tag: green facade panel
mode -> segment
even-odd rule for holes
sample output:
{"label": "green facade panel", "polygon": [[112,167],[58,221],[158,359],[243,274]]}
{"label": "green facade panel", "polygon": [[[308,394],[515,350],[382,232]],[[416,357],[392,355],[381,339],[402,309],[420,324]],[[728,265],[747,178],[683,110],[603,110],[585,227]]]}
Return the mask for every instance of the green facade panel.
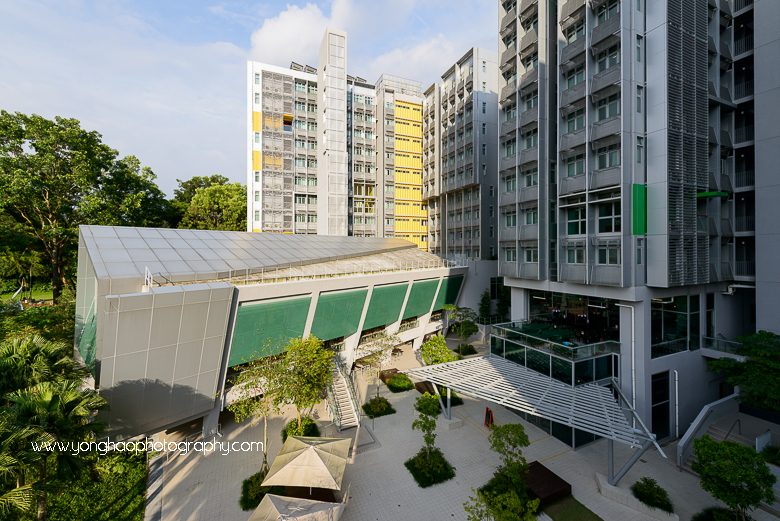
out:
{"label": "green facade panel", "polygon": [[632,203],[633,213],[632,218],[634,235],[645,235],[647,231],[647,215],[646,186],[639,184],[633,184],[633,194]]}
{"label": "green facade panel", "polygon": [[443,309],[444,304],[455,304],[461,286],[464,278],[463,276],[456,276],[442,279],[441,287],[437,296],[433,309],[434,311]]}
{"label": "green facade panel", "polygon": [[355,333],[358,329],[367,294],[367,289],[335,293],[326,293],[319,296],[311,331],[312,335],[323,341],[344,337]]}
{"label": "green facade panel", "polygon": [[272,302],[246,303],[240,305],[237,312],[233,334],[229,360],[229,367],[241,364],[246,360],[250,359],[254,352],[258,352],[263,356],[268,356],[280,353],[289,339],[303,336],[312,297],[306,297]]}
{"label": "green facade panel", "polygon": [[431,306],[436,295],[439,282],[438,278],[431,280],[414,282],[402,318],[406,319],[423,315],[431,311]]}
{"label": "green facade panel", "polygon": [[408,288],[408,284],[398,284],[394,285],[374,287],[362,329],[366,330],[377,327],[391,324],[398,321],[401,312]]}

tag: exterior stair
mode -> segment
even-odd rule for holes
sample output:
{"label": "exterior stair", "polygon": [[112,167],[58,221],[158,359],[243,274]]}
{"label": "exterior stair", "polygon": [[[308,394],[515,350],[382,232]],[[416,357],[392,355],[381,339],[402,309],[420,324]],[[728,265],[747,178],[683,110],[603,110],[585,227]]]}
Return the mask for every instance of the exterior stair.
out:
{"label": "exterior stair", "polygon": [[331,387],[332,393],[336,400],[339,413],[339,431],[349,427],[358,427],[358,422],[354,408],[347,389],[347,385],[344,379],[335,366],[332,368],[333,380]]}
{"label": "exterior stair", "polygon": [[755,440],[750,440],[739,435],[738,427],[733,428],[729,435],[728,431],[712,425],[708,428],[706,433],[716,441],[720,442],[724,440],[728,433],[728,440],[747,446],[755,447]]}

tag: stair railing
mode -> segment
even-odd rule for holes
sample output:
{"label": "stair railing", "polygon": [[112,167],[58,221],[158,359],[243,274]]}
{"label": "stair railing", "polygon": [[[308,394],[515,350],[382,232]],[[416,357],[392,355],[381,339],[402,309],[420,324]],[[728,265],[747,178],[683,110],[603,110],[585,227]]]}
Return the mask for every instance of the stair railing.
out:
{"label": "stair railing", "polygon": [[333,384],[326,386],[328,404],[333,420],[333,422],[336,426],[338,432],[341,432],[341,413],[333,388]]}
{"label": "stair railing", "polygon": [[725,437],[723,441],[725,441],[729,436],[733,430],[735,426],[739,425],[738,433],[741,437],[741,423],[740,419],[736,419],[734,423],[732,425]]}
{"label": "stair railing", "polygon": [[344,380],[348,396],[352,405],[355,418],[359,427],[361,423],[361,414],[362,410],[358,402],[358,393],[355,387],[352,377],[354,373],[348,373],[346,366],[343,362],[337,360],[336,365],[338,372]]}

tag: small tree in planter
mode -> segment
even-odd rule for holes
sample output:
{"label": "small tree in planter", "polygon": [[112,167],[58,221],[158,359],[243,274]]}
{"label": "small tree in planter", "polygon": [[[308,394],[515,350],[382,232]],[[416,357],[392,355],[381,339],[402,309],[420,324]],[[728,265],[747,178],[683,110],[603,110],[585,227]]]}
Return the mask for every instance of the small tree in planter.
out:
{"label": "small tree in planter", "polygon": [[453,328],[459,339],[459,352],[462,356],[462,347],[470,337],[477,333],[479,329],[476,323],[477,317],[476,313],[471,308],[460,308],[450,304],[445,304],[443,307],[444,310],[449,311],[448,319],[455,321]]}
{"label": "small tree in planter", "polygon": [[427,365],[432,365],[449,362],[457,360],[457,357],[448,349],[445,338],[441,335],[437,334],[424,343],[421,348],[421,356]]}
{"label": "small tree in planter", "polygon": [[377,390],[376,397],[379,397],[380,389],[380,375],[383,365],[389,357],[387,352],[402,342],[396,334],[389,334],[385,330],[363,350],[357,353],[366,352],[370,353],[359,358],[369,369],[369,375],[374,381]]}
{"label": "small tree in planter", "polygon": [[749,520],[748,512],[758,507],[762,501],[772,505],[775,499],[773,488],[777,478],[773,475],[760,454],[753,448],[729,441],[716,442],[708,434],[694,441],[694,460],[690,468],[701,477],[700,486],[715,498],[723,502],[733,510],[741,521]]}
{"label": "small tree in planter", "polygon": [[479,318],[486,322],[491,316],[492,301],[490,297],[490,293],[489,289],[485,289],[482,293],[480,298],[478,310],[479,312]]}
{"label": "small tree in planter", "polygon": [[436,436],[435,432],[436,424],[436,419],[439,413],[438,399],[430,393],[425,393],[416,399],[415,408],[419,414],[412,425],[412,429],[422,431],[425,445],[414,457],[408,460],[404,464],[420,487],[424,488],[452,479],[455,475],[455,469],[445,459],[440,449],[434,446]]}

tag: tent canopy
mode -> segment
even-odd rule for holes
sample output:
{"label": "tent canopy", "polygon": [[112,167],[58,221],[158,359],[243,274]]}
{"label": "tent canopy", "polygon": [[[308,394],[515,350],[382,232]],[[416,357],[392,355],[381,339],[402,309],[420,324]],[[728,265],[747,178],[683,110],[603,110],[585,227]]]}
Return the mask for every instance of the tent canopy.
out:
{"label": "tent canopy", "polygon": [[292,437],[287,438],[280,452],[275,459],[262,485],[267,486],[277,485],[284,486],[310,487],[340,490],[351,442],[350,438]]}
{"label": "tent canopy", "polygon": [[266,494],[258,507],[248,521],[276,521],[292,519],[303,521],[337,521],[341,516],[345,508],[345,504],[324,502]]}

